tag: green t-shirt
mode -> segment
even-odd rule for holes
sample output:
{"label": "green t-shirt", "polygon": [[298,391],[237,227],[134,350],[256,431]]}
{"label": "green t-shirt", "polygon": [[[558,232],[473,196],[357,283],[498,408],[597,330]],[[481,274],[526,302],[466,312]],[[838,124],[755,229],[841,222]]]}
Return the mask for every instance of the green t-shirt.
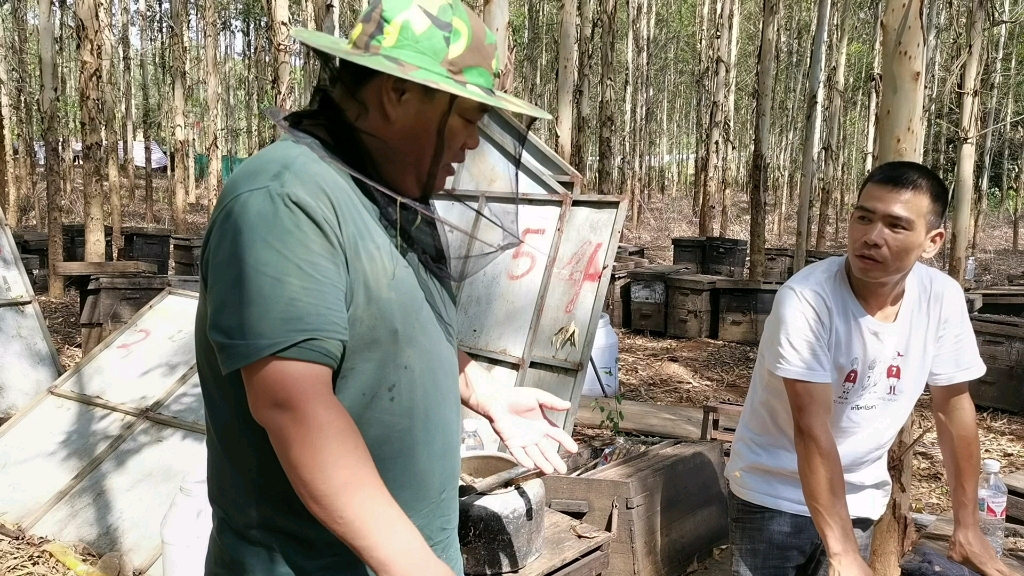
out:
{"label": "green t-shirt", "polygon": [[349,175],[297,142],[284,138],[245,161],[228,182],[211,219],[202,250],[200,296],[196,324],[196,353],[207,417],[209,492],[215,522],[209,550],[207,576],[366,575],[371,571],[304,507],[288,481],[264,429],[252,418],[239,368],[272,355],[324,364],[334,371],[336,396],[355,420],[387,488],[441,559],[461,574],[462,560],[457,536],[460,416],[454,304],[442,285],[423,268],[413,254],[403,255],[380,222],[377,210],[354,185]]}

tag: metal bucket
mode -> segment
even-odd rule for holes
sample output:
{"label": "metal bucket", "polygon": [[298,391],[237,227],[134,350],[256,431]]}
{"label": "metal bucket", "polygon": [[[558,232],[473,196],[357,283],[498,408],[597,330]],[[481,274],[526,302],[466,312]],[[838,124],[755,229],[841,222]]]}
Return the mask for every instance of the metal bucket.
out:
{"label": "metal bucket", "polygon": [[[541,555],[544,544],[544,520],[546,501],[543,480],[533,479],[518,485],[460,499],[459,514],[459,537],[466,575],[483,575],[500,574],[519,570]],[[511,456],[498,452],[477,452],[462,457],[462,473],[478,478],[483,478],[514,467],[518,464]]]}

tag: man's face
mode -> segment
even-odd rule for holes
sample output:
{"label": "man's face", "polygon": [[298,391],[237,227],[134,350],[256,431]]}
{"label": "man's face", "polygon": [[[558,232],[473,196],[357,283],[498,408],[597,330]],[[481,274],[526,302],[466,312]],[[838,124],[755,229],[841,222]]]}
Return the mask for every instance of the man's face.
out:
{"label": "man's face", "polygon": [[[432,194],[442,190],[447,179],[455,174],[454,165],[464,161],[466,152],[479,146],[478,123],[489,110],[488,106],[463,98],[456,98],[449,114],[444,132],[443,147],[439,165],[433,166],[435,150],[438,142],[438,129],[449,109],[451,98],[447,93],[432,91],[413,83],[388,79],[384,84],[378,125],[370,130],[386,144],[376,155],[385,179],[399,193],[406,197],[422,199],[424,194]],[[425,189],[424,184],[431,174],[435,175],[429,189]]]}
{"label": "man's face", "polygon": [[907,273],[920,258],[930,258],[936,254],[944,238],[944,231],[940,228],[934,229],[932,223],[933,208],[928,195],[920,192],[897,190],[877,184],[868,184],[862,192],[859,200],[850,217],[848,232],[848,250],[850,267],[854,276],[862,280],[873,282],[895,281]]}

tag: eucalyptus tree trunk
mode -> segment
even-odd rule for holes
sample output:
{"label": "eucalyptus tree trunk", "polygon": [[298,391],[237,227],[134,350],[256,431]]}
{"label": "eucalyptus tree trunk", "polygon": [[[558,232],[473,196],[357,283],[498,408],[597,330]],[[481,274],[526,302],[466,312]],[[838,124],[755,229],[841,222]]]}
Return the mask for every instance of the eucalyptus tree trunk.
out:
{"label": "eucalyptus tree trunk", "polygon": [[221,22],[216,0],[203,0],[204,44],[207,87],[206,101],[207,105],[206,131],[208,135],[207,144],[207,154],[209,158],[209,168],[207,178],[207,209],[211,215],[221,190],[221,153],[220,81],[221,67],[218,61],[218,50]]}
{"label": "eucalyptus tree trunk", "polygon": [[1000,189],[1000,202],[999,209],[1002,210],[1006,205],[1008,185],[1009,159],[1009,147],[1013,131],[1013,126],[1009,123],[1014,117],[1014,108],[1017,83],[1016,78],[1016,67],[1017,55],[1016,44],[1018,36],[1016,28],[1010,44],[1013,49],[1011,49],[1011,61],[1008,86],[1009,90],[1006,107],[1006,115],[1008,122],[1004,131],[1003,143],[1002,174],[1002,181]]}
{"label": "eucalyptus tree trunk", "polygon": [[[924,0],[888,0],[882,20],[882,89],[880,101],[877,163],[901,160],[920,162],[923,157],[924,131],[923,127],[925,55],[925,32],[923,26]],[[876,525],[873,537],[871,559],[872,571],[877,576],[901,576],[900,561],[913,543],[913,523],[910,517],[910,493],[913,459],[911,450],[913,414],[895,440],[889,454],[889,466],[893,479],[892,493],[886,512]]]}
{"label": "eucalyptus tree trunk", "polygon": [[600,119],[600,133],[598,175],[598,190],[601,195],[614,195],[617,191],[615,185],[615,118],[616,114],[614,92],[615,53],[617,21],[617,0],[603,0],[601,15],[602,36],[601,49],[601,95],[599,115]]}
{"label": "eucalyptus tree trunk", "polygon": [[869,94],[869,107],[867,123],[867,129],[864,166],[864,174],[869,173],[874,165],[874,161],[876,154],[876,144],[875,133],[878,117],[878,102],[881,91],[881,81],[882,21],[884,6],[880,4],[878,10],[874,51],[874,62],[871,77],[871,90]]}
{"label": "eucalyptus tree trunk", "polygon": [[274,96],[276,106],[283,110],[290,110],[292,100],[291,63],[291,43],[288,32],[289,22],[289,0],[267,0],[267,13],[270,19],[270,38],[272,42],[272,53],[275,61],[274,74]]}
{"label": "eucalyptus tree trunk", "polygon": [[725,140],[723,133],[727,110],[727,69],[731,44],[730,36],[732,28],[730,18],[733,0],[722,0],[721,9],[718,20],[717,62],[707,141],[705,152],[705,174],[702,182],[699,221],[699,236],[713,236],[714,202],[721,197],[721,191],[723,180],[723,172],[722,159],[724,155]]}
{"label": "eucalyptus tree trunk", "polygon": [[968,51],[963,69],[961,103],[960,139],[953,196],[954,204],[953,225],[948,273],[959,282],[963,282],[964,276],[969,228],[971,217],[971,202],[974,183],[974,169],[976,160],[979,68],[984,39],[984,28],[987,4],[986,0],[972,0],[969,12]]}
{"label": "eucalyptus tree trunk", "polygon": [[814,39],[808,76],[806,115],[803,156],[800,183],[795,245],[794,272],[804,268],[808,246],[809,213],[811,191],[816,175],[815,157],[819,146],[822,98],[821,78],[824,66],[824,52],[827,40],[828,28],[831,0],[818,0],[818,8]]}
{"label": "eucalyptus tree trunk", "polygon": [[771,135],[771,117],[774,95],[776,42],[780,0],[764,0],[761,28],[761,36],[758,58],[755,112],[756,127],[754,133],[753,151],[748,183],[750,212],[750,262],[749,279],[759,281],[764,279],[765,266],[766,216],[766,202],[771,165],[765,146],[769,143]]}
{"label": "eucalyptus tree trunk", "polygon": [[577,56],[577,74],[574,93],[575,120],[573,120],[572,153],[570,164],[574,166],[581,174],[585,183],[587,182],[589,151],[587,128],[590,108],[589,104],[590,92],[590,59],[592,32],[593,34],[592,0],[579,0],[580,22],[580,34],[578,39]]}
{"label": "eucalyptus tree trunk", "polygon": [[567,162],[571,160],[572,148],[572,125],[573,107],[572,98],[575,81],[575,59],[577,0],[562,0],[561,30],[559,38],[557,86],[557,104],[556,121],[557,149],[559,156]]}
{"label": "eucalyptus tree trunk", "polygon": [[188,148],[185,121],[185,87],[186,83],[185,72],[186,67],[185,40],[187,21],[187,0],[170,0],[172,25],[170,44],[171,48],[171,73],[173,85],[173,120],[175,163],[173,170],[173,226],[177,234],[186,234],[185,210],[187,181],[186,157]]}
{"label": "eucalyptus tree trunk", "polygon": [[101,262],[105,260],[105,241],[103,211],[103,151],[101,128],[103,124],[102,88],[102,31],[100,14],[105,8],[104,0],[75,0],[76,32],[79,45],[79,88],[83,161],[82,169],[85,204],[85,262]]}
{"label": "eucalyptus tree trunk", "polygon": [[512,70],[511,52],[509,48],[509,27],[510,21],[509,0],[484,0],[482,14],[485,25],[494,33],[496,40],[496,51],[499,61],[499,69],[500,75],[497,81],[499,89],[504,90],[511,88]]}
{"label": "eucalyptus tree trunk", "polygon": [[124,174],[127,180],[128,198],[131,199],[135,197],[134,187],[135,179],[134,148],[135,132],[132,59],[130,35],[131,28],[130,19],[130,0],[121,0],[120,35],[120,46],[122,53],[122,58],[124,111],[123,132],[123,166]]}
{"label": "eucalyptus tree trunk", "polygon": [[[979,229],[987,211],[987,204],[993,152],[992,136],[995,130],[996,110],[1000,101],[1000,94],[1002,67],[1002,62],[1008,25],[1000,25],[1000,36],[995,57],[995,68],[992,76],[991,101],[985,131],[985,139],[984,156],[981,179],[981,184],[975,195],[975,202],[974,223],[972,235],[971,252],[975,253],[977,246]],[[1002,20],[1010,20],[1010,7],[1009,0],[1003,0]],[[1013,118],[1007,117],[1008,122]]]}
{"label": "eucalyptus tree trunk", "polygon": [[721,200],[722,206],[719,229],[719,235],[726,238],[729,233],[730,210],[733,182],[736,175],[734,155],[736,151],[735,108],[736,62],[738,47],[741,0],[732,0],[730,19],[731,23],[729,61],[727,67],[727,113],[723,129],[724,141],[722,196]]}
{"label": "eucalyptus tree trunk", "polygon": [[844,0],[836,22],[840,27],[840,33],[836,49],[835,69],[829,80],[830,88],[830,101],[826,144],[823,150],[824,158],[824,175],[822,185],[815,244],[815,249],[820,251],[826,248],[829,218],[833,199],[837,194],[837,189],[841,187],[838,176],[842,173],[838,168],[841,153],[839,136],[840,124],[844,109],[843,104],[845,96],[845,73],[850,22],[850,0]]}
{"label": "eucalyptus tree trunk", "polygon": [[115,45],[113,36],[112,17],[112,4],[108,0],[104,0],[105,4],[99,13],[101,25],[100,31],[102,38],[101,50],[103,55],[101,68],[102,78],[102,103],[104,118],[105,141],[103,145],[103,153],[106,164],[106,177],[108,184],[108,199],[112,231],[113,247],[115,258],[121,243],[122,209],[120,171],[118,163],[117,142],[118,125],[117,112],[118,108],[115,98],[117,81],[112,72]]}
{"label": "eucalyptus tree trunk", "polygon": [[[62,229],[63,187],[61,181],[61,157],[59,149],[59,113],[56,71],[54,59],[56,55],[53,16],[53,0],[39,0],[39,47],[41,80],[40,103],[40,114],[43,121],[44,167],[46,184],[49,275],[49,296],[53,298],[64,298],[64,283],[62,278],[55,274],[56,264],[63,260],[63,238]],[[0,177],[0,187],[5,183]]]}
{"label": "eucalyptus tree trunk", "polygon": [[145,193],[145,221],[148,226],[155,222],[152,152],[153,134],[153,111],[150,99],[150,30],[147,0],[139,0],[140,30],[140,40],[141,50],[140,54],[142,102],[142,117],[145,165],[144,169]]}
{"label": "eucalyptus tree trunk", "polygon": [[12,196],[16,196],[18,186],[13,157],[13,137],[12,132],[14,124],[13,111],[11,107],[11,97],[8,71],[9,53],[8,45],[10,40],[7,33],[11,26],[8,22],[8,16],[0,10],[0,209],[6,213],[9,222],[14,225],[10,219],[10,207],[12,203]]}
{"label": "eucalyptus tree trunk", "polygon": [[[927,57],[932,64],[932,71],[930,75],[931,89],[928,99],[929,103],[928,123],[927,127],[928,139],[925,149],[928,155],[929,163],[936,172],[940,172],[940,167],[936,166],[935,136],[938,129],[937,125],[938,93],[942,48],[941,33],[944,28],[947,10],[944,3],[938,3],[937,9],[939,13],[937,25],[933,27],[929,21],[929,51]],[[931,14],[930,19],[934,20]]]}

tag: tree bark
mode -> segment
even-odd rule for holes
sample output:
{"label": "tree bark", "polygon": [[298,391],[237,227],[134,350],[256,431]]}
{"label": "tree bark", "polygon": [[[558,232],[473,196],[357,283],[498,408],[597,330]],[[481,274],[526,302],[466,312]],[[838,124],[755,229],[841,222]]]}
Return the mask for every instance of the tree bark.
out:
{"label": "tree bark", "polygon": [[961,108],[960,139],[953,196],[954,204],[953,225],[948,273],[959,282],[963,283],[971,212],[971,203],[974,180],[974,168],[976,160],[978,85],[978,71],[984,39],[984,26],[987,4],[984,0],[972,0],[969,15],[970,26],[968,32],[968,40],[969,50],[964,64],[961,89]]}
{"label": "tree bark", "polygon": [[577,62],[577,75],[574,94],[575,110],[575,118],[573,122],[572,153],[570,164],[576,168],[582,175],[584,183],[587,182],[589,151],[587,135],[587,120],[589,116],[590,80],[590,59],[593,17],[592,19],[592,0],[579,0],[580,22],[580,35],[578,39]]}
{"label": "tree bark", "polygon": [[775,59],[779,6],[780,0],[764,0],[760,45],[758,55],[755,113],[756,127],[754,133],[752,161],[749,173],[750,237],[750,261],[749,280],[763,281],[765,272],[766,210],[769,177],[771,172],[771,165],[765,147],[769,142],[771,135],[771,119],[774,99]]}
{"label": "tree bark", "polygon": [[869,107],[867,123],[867,130],[864,165],[864,174],[869,173],[874,165],[876,145],[875,133],[878,115],[878,103],[881,90],[881,81],[882,21],[884,6],[880,4],[878,10],[874,51],[874,61],[871,74],[869,100]]}
{"label": "tree bark", "polygon": [[927,61],[932,63],[932,71],[928,79],[931,84],[928,99],[928,123],[927,128],[928,138],[925,150],[930,164],[938,173],[939,169],[935,165],[936,158],[935,149],[935,135],[937,131],[937,105],[942,46],[939,36],[944,28],[947,10],[944,3],[938,3],[937,9],[939,13],[937,25],[933,25],[935,17],[929,13],[929,35]]}
{"label": "tree bark", "polygon": [[734,157],[736,149],[735,140],[735,97],[736,75],[736,59],[738,48],[741,0],[732,0],[732,12],[730,16],[731,25],[729,58],[727,66],[727,111],[723,129],[724,141],[722,196],[721,200],[722,206],[719,229],[719,236],[727,238],[729,231],[730,209],[733,183],[735,175],[734,164]]}
{"label": "tree bark", "polygon": [[577,0],[562,0],[561,28],[558,53],[557,96],[556,130],[557,138],[557,149],[559,156],[567,162],[571,160],[572,146],[572,118],[573,114],[572,97],[575,81],[575,59]]}
{"label": "tree bark", "polygon": [[100,33],[102,37],[101,49],[103,58],[101,67],[102,81],[102,103],[103,107],[105,140],[103,144],[103,152],[106,165],[106,177],[108,184],[108,194],[113,246],[115,258],[121,243],[122,212],[120,171],[118,163],[117,142],[116,136],[118,132],[117,109],[115,98],[115,88],[117,81],[112,73],[114,48],[112,20],[112,1],[104,0],[104,5],[99,15],[101,24]]}
{"label": "tree bark", "polygon": [[507,90],[511,88],[512,68],[512,61],[509,46],[509,35],[510,13],[508,0],[484,0],[483,19],[486,26],[496,35],[496,52],[499,59],[500,75],[496,82],[500,90]]}
{"label": "tree bark", "polygon": [[283,110],[289,110],[291,106],[291,44],[288,33],[289,21],[289,5],[288,0],[266,0],[268,3],[267,12],[270,19],[271,37],[275,62],[274,85],[276,106]]}
{"label": "tree bark", "polygon": [[[882,89],[880,101],[877,164],[899,160],[920,162],[923,157],[924,131],[923,127],[925,54],[925,31],[923,25],[924,0],[888,0],[882,20]],[[911,442],[913,415],[909,420],[889,452],[889,467],[893,480],[892,495],[886,512],[876,526],[872,544],[872,571],[878,576],[900,576],[900,562],[913,541],[913,524],[910,519],[910,492],[913,460],[908,448]]]}
{"label": "tree bark", "polygon": [[207,146],[207,154],[209,158],[209,167],[207,181],[208,210],[211,215],[221,190],[221,158],[222,154],[220,144],[221,123],[220,112],[220,66],[218,60],[218,51],[221,22],[216,0],[203,0],[205,28],[204,46],[207,75],[207,118],[205,130],[208,135]]}
{"label": "tree bark", "polygon": [[[1009,176],[1009,149],[1013,131],[1013,126],[1008,123],[1005,128],[1003,139],[1002,178],[1000,190],[1000,197],[999,212],[1006,206],[1007,194],[1009,186],[1008,180]],[[1009,92],[1006,107],[1006,116],[1009,120],[1014,118],[1014,111],[1016,88],[1017,84],[1016,73],[1017,50],[1016,50],[1018,34],[1015,28],[1013,38],[1010,45],[1015,48],[1011,50],[1011,62],[1009,76]]]}
{"label": "tree bark", "polygon": [[819,145],[822,99],[821,78],[824,66],[824,50],[826,45],[831,4],[830,0],[818,0],[818,8],[814,39],[808,75],[806,117],[803,157],[800,184],[795,247],[794,272],[798,271],[804,267],[808,242],[810,196],[816,173],[815,159]]}
{"label": "tree bark", "polygon": [[187,137],[185,123],[185,72],[186,66],[185,57],[185,36],[187,24],[187,0],[170,0],[172,26],[170,43],[171,47],[171,73],[173,85],[173,123],[175,164],[173,170],[173,226],[177,234],[186,234],[185,210],[187,187]]}
{"label": "tree bark", "polygon": [[[972,254],[976,251],[979,230],[987,212],[988,196],[993,150],[993,136],[996,119],[996,111],[999,102],[1002,68],[1002,62],[1007,32],[1007,25],[1000,25],[1000,36],[995,57],[995,68],[992,77],[992,81],[990,106],[986,125],[984,155],[980,188],[976,191],[974,204],[975,208],[971,247]],[[1001,19],[1010,20],[1010,11],[1009,0],[1004,0]],[[1011,121],[1012,117],[1007,117],[1007,122]]]}
{"label": "tree bark", "polygon": [[85,203],[85,262],[105,261],[105,240],[103,210],[103,150],[101,132],[103,121],[103,111],[101,91],[102,83],[102,35],[100,14],[105,8],[104,0],[75,0],[76,31],[80,49],[79,54],[80,69],[79,82],[83,160],[82,172]]}
{"label": "tree bark", "polygon": [[628,151],[635,151],[638,144],[634,139],[634,120],[637,116],[633,97],[634,87],[636,83],[635,50],[635,31],[638,25],[640,0],[627,0],[627,22],[626,26],[627,34],[624,112],[625,120],[625,126],[622,135],[624,145],[621,149],[621,159],[619,165],[619,171],[620,193],[626,195],[630,201],[630,216],[635,227],[637,220],[633,203],[635,191],[635,175],[630,168],[632,164],[632,157],[627,158]]}
{"label": "tree bark", "polygon": [[722,7],[718,22],[717,64],[714,87],[714,95],[711,102],[711,111],[704,165],[705,171],[701,193],[701,203],[699,219],[699,236],[713,236],[713,216],[715,207],[713,203],[720,197],[723,180],[722,158],[724,153],[723,125],[725,121],[727,102],[726,96],[727,72],[731,42],[730,36],[732,27],[729,17],[732,13],[732,0],[722,0]]}
{"label": "tree bark", "polygon": [[[0,209],[10,216],[10,207],[18,186],[13,157],[13,127],[15,122],[11,106],[8,67],[10,53],[8,31],[11,27],[7,15],[0,11],[0,133],[0,179]],[[14,226],[14,222],[8,218],[9,223]]]}
{"label": "tree bark", "polygon": [[825,146],[823,150],[824,160],[824,176],[822,185],[815,244],[815,250],[825,250],[826,246],[829,220],[833,199],[841,185],[839,167],[841,150],[839,135],[841,118],[843,114],[843,101],[845,97],[845,73],[850,22],[850,0],[844,0],[837,21],[841,29],[836,49],[836,61],[835,68],[829,79],[831,101],[829,107],[828,132]]}
{"label": "tree bark", "polygon": [[64,280],[55,273],[56,264],[63,260],[62,210],[63,206],[61,175],[61,158],[59,148],[59,120],[56,84],[56,72],[54,59],[56,55],[53,16],[53,0],[39,0],[39,47],[41,80],[40,103],[40,112],[44,127],[43,135],[44,147],[44,166],[46,183],[49,275],[49,297],[54,298],[64,298]]}
{"label": "tree bark", "polygon": [[135,197],[134,185],[135,181],[134,148],[135,134],[133,83],[133,74],[130,35],[131,28],[130,19],[130,0],[121,0],[120,42],[122,53],[124,112],[123,130],[124,134],[123,153],[123,170],[127,180],[128,198],[131,199]]}
{"label": "tree bark", "polygon": [[142,117],[145,165],[144,169],[145,195],[145,221],[148,226],[155,222],[154,192],[153,181],[152,148],[153,112],[150,100],[150,71],[149,67],[150,51],[150,29],[148,21],[148,13],[147,0],[139,0],[140,30],[140,43],[141,47],[140,58],[142,82],[141,88],[142,94]]}
{"label": "tree bark", "polygon": [[[712,0],[700,0],[700,9],[696,26],[698,33],[698,56],[694,60],[695,71],[694,76],[698,79],[696,88],[697,96],[693,138],[693,157],[694,173],[693,180],[692,213],[695,217],[699,217],[703,194],[705,174],[705,147],[710,118],[709,113],[709,93],[714,86],[709,82],[712,45],[709,41],[709,13]],[[719,9],[714,15],[717,23],[717,14],[721,7],[718,2]]]}
{"label": "tree bark", "polygon": [[617,191],[615,187],[615,117],[614,78],[617,19],[617,0],[603,0],[603,9],[601,13],[602,38],[601,47],[601,96],[599,113],[600,117],[600,144],[598,170],[598,192],[603,195],[614,195]]}

